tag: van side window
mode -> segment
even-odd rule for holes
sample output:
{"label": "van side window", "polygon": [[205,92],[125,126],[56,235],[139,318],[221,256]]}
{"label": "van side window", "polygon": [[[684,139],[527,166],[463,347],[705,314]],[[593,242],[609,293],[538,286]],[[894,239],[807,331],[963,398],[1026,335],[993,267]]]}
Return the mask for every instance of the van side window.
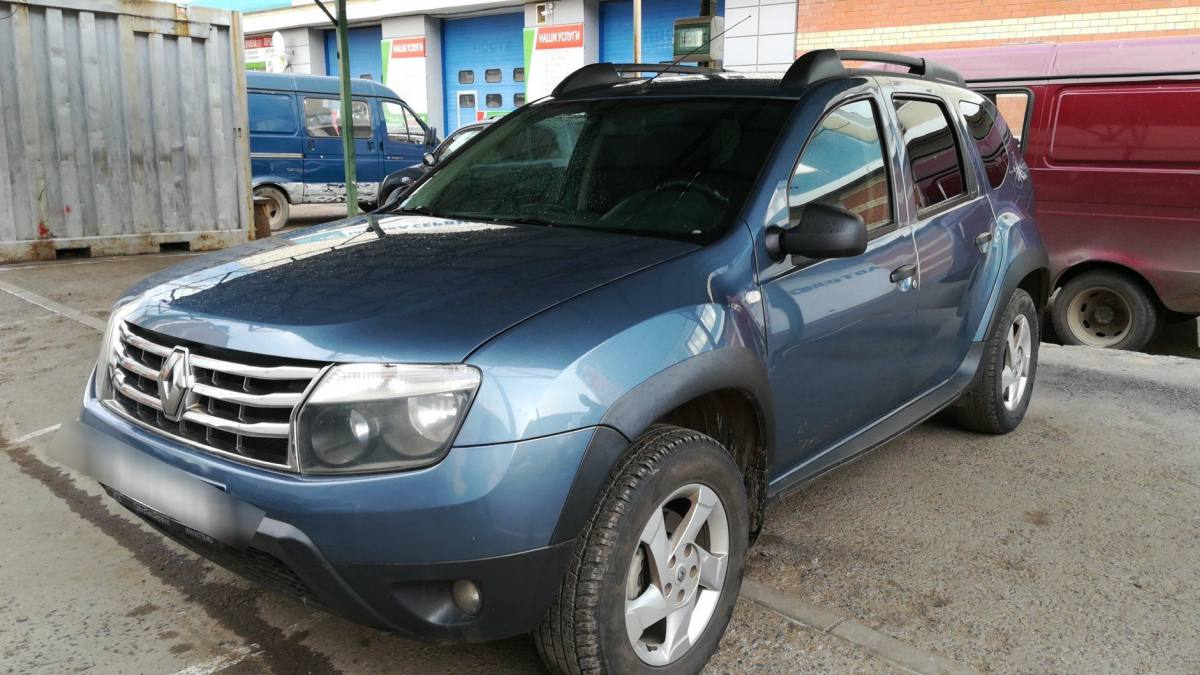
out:
{"label": "van side window", "polygon": [[424,143],[426,132],[414,113],[404,105],[390,101],[381,101],[385,124],[389,141],[403,143]]}
{"label": "van side window", "polygon": [[964,117],[969,131],[982,160],[989,183],[994,188],[998,188],[1003,182],[1009,168],[1008,142],[1010,137],[1007,127],[997,123],[996,113],[991,103],[985,100],[984,104],[967,101],[959,101],[959,108]]}
{"label": "van side window", "polygon": [[[310,137],[319,138],[340,137],[342,126],[340,103],[339,99],[313,98],[306,98],[304,102],[306,128]],[[374,135],[369,107],[365,101],[352,100],[354,138],[369,139]]]}
{"label": "van side window", "polygon": [[1030,94],[1025,91],[1017,91],[1013,92],[980,92],[995,104],[999,115],[1006,123],[1012,134],[1019,143],[1023,141],[1028,110],[1030,103]]}
{"label": "van side window", "polygon": [[788,206],[798,206],[814,202],[842,208],[861,217],[872,236],[884,233],[893,222],[888,171],[875,107],[871,101],[861,100],[843,105],[826,115],[806,144],[789,182],[788,191]]}
{"label": "van side window", "polygon": [[914,197],[919,211],[931,208],[965,194],[966,186],[960,151],[948,115],[941,104],[926,99],[907,99],[898,97],[894,101],[914,180]]}
{"label": "van side window", "polygon": [[248,96],[248,107],[249,129],[250,133],[294,133],[296,129],[295,114],[292,96],[250,92]]}

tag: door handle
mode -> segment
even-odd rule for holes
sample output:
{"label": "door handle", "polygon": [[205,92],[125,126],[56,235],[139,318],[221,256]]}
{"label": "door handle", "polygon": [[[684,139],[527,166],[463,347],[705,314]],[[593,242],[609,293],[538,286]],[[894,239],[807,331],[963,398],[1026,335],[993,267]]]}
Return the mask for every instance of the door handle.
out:
{"label": "door handle", "polygon": [[307,145],[308,150],[313,151],[315,150],[315,141],[311,140],[308,140]]}
{"label": "door handle", "polygon": [[914,264],[907,264],[893,270],[890,275],[891,282],[896,283],[913,278],[917,271],[917,266]]}
{"label": "door handle", "polygon": [[981,253],[986,253],[993,238],[993,232],[989,230],[980,234],[975,237],[975,244]]}
{"label": "door handle", "polygon": [[368,140],[367,143],[367,147],[369,151],[373,151],[375,149],[374,142],[373,140]]}

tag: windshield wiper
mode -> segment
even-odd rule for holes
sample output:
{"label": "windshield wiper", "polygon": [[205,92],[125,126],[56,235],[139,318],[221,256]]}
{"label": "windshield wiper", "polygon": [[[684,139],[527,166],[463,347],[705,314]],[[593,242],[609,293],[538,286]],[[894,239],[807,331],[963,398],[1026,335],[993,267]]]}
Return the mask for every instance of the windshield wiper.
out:
{"label": "windshield wiper", "polygon": [[433,212],[428,206],[418,206],[416,207],[398,208],[391,212],[394,213],[416,215],[424,215],[434,217],[445,217]]}

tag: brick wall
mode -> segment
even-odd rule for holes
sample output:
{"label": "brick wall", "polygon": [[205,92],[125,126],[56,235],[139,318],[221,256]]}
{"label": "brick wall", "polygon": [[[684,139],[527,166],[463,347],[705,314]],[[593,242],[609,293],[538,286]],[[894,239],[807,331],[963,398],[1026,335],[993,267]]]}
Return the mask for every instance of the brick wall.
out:
{"label": "brick wall", "polygon": [[956,0],[798,0],[796,47],[797,54],[823,47],[878,49],[894,51],[967,47],[1025,42],[1053,42],[1195,34],[1200,33],[1200,4],[1193,0]]}

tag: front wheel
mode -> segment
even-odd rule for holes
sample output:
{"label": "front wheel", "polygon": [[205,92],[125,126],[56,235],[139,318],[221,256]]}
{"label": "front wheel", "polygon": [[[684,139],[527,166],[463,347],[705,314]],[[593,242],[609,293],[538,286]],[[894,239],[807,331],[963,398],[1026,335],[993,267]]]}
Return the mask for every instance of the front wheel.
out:
{"label": "front wheel", "polygon": [[612,475],[576,545],[576,552],[557,598],[533,638],[548,668],[559,673],[699,673],[715,650],[729,622],[740,588],[749,534],[748,506],[741,475],[728,453],[714,440],[698,432],[666,425],[654,427],[636,441]]}
{"label": "front wheel", "polygon": [[969,429],[985,433],[1002,434],[1012,431],[1020,424],[1029,404],[1036,375],[1038,353],[1041,335],[1037,309],[1028,293],[1018,288],[1009,299],[1005,312],[985,344],[979,374],[973,384],[956,404],[955,413],[960,424]]}

